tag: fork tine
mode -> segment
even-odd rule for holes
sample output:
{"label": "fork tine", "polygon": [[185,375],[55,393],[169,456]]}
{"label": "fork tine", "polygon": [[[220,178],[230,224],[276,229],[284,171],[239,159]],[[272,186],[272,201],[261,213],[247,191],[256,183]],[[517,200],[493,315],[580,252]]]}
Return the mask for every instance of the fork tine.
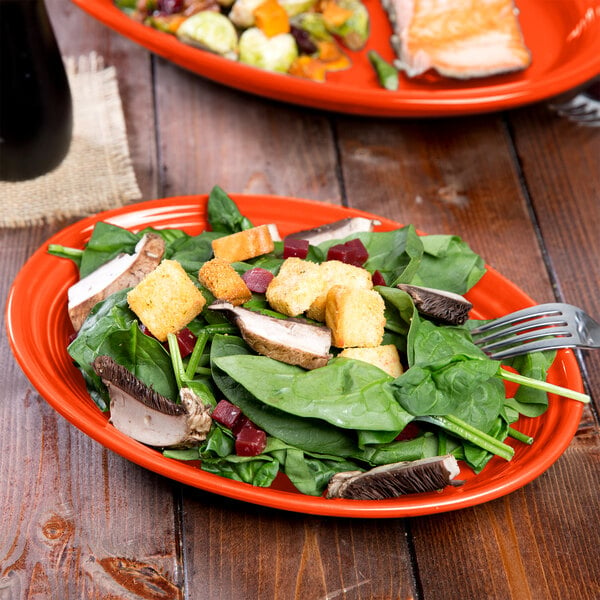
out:
{"label": "fork tine", "polygon": [[[481,345],[493,340],[517,334],[521,332],[536,331],[544,331],[543,335],[561,335],[558,330],[559,326],[568,326],[567,322],[561,315],[554,318],[537,317],[524,322],[520,322],[515,325],[502,328],[502,327],[493,329],[489,328],[481,333],[488,333],[480,338],[480,333],[476,332],[473,337],[477,344]],[[527,340],[528,333],[526,333],[519,336]]]}
{"label": "fork tine", "polygon": [[521,346],[526,342],[537,340],[551,336],[555,341],[563,343],[568,338],[573,337],[573,333],[569,328],[544,328],[533,331],[530,331],[520,335],[502,339],[494,342],[482,345],[480,341],[477,342],[477,345],[486,352],[513,346],[517,344]]}
{"label": "fork tine", "polygon": [[500,360],[527,353],[537,351],[552,350],[577,347],[574,340],[572,344],[565,341],[565,338],[555,338],[557,339],[538,340],[514,346],[514,347],[496,352],[488,353],[488,355],[491,359]]}
{"label": "fork tine", "polygon": [[563,314],[564,305],[559,303],[548,303],[530,307],[514,312],[473,329],[471,332],[472,336],[484,332],[494,330],[498,328],[528,319],[530,320],[544,316],[559,316]]}

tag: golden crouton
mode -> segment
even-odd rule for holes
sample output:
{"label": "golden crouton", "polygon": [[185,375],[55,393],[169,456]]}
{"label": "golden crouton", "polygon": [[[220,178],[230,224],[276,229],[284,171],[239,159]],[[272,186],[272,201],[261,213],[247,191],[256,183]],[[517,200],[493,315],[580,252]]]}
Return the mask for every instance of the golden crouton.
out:
{"label": "golden crouton", "polygon": [[319,265],[296,257],[285,259],[277,275],[270,283],[266,291],[266,298],[273,309],[289,316],[297,316],[305,312],[323,289],[323,277]]}
{"label": "golden crouton", "polygon": [[200,269],[198,275],[200,283],[204,286],[218,299],[227,301],[236,306],[240,305],[250,300],[253,295],[240,275],[235,270],[230,263],[221,258],[215,258],[205,263]]}
{"label": "golden crouton", "polygon": [[141,321],[158,340],[165,341],[168,333],[175,333],[183,328],[196,316],[200,313],[206,302],[204,297],[178,262],[171,260],[163,260],[159,266],[147,276],[128,293],[127,298],[131,310],[138,316]]}
{"label": "golden crouton", "polygon": [[360,360],[371,364],[378,367],[390,375],[395,378],[402,374],[403,370],[397,348],[392,344],[369,348],[347,348],[340,352],[339,356]]}
{"label": "golden crouton", "polygon": [[384,310],[384,302],[380,294],[373,290],[357,289],[336,285],[329,290],[326,303],[326,323],[332,332],[332,345],[340,348],[353,347],[375,347],[380,345],[383,337],[385,321]]}
{"label": "golden crouton", "polygon": [[322,262],[320,268],[322,272],[324,280],[324,287],[321,293],[314,301],[309,308],[306,314],[308,318],[323,322],[325,321],[325,309],[327,294],[330,288],[334,285],[343,285],[347,287],[366,289],[372,289],[373,286],[371,274],[365,269],[335,260]]}
{"label": "golden crouton", "polygon": [[242,261],[274,251],[274,243],[268,225],[261,225],[256,227],[241,231],[212,241],[212,247],[215,257],[224,259],[230,262]]}

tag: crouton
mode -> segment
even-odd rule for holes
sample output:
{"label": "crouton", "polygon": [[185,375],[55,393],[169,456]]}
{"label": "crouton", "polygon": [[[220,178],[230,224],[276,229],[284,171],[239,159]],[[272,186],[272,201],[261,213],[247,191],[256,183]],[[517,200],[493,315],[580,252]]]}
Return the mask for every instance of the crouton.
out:
{"label": "crouton", "polygon": [[383,337],[385,321],[383,298],[375,290],[356,289],[344,286],[335,285],[328,292],[326,304],[326,324],[332,331],[332,344],[336,347],[342,348],[351,347],[375,347],[380,345]]}
{"label": "crouton", "polygon": [[347,287],[365,289],[372,289],[372,275],[365,269],[348,264],[335,260],[323,262],[320,266],[324,280],[324,286],[320,295],[313,301],[306,314],[308,318],[323,322],[325,321],[325,309],[327,294],[330,288],[334,285],[343,285]]}
{"label": "crouton", "polygon": [[289,316],[297,316],[305,312],[322,290],[324,280],[319,265],[296,257],[285,259],[277,275],[270,283],[266,291],[266,298],[273,309]]}
{"label": "crouton", "polygon": [[158,340],[165,341],[168,333],[175,333],[183,328],[196,316],[200,313],[206,302],[205,298],[179,263],[172,260],[163,260],[159,266],[149,274],[128,293],[127,298],[131,310],[138,316],[141,321]]}
{"label": "crouton", "polygon": [[268,225],[261,225],[259,226],[216,239],[212,241],[212,247],[215,257],[224,259],[230,262],[242,261],[274,251],[274,243],[271,235],[271,231]]}
{"label": "crouton", "polygon": [[371,364],[378,367],[390,375],[395,378],[402,374],[403,370],[397,348],[393,344],[389,344],[371,348],[347,348],[340,352],[338,356],[360,360]]}
{"label": "crouton", "polygon": [[235,270],[230,263],[221,258],[215,258],[205,263],[200,269],[198,275],[199,281],[204,286],[218,299],[227,301],[233,305],[238,306],[250,300],[253,295],[240,275]]}

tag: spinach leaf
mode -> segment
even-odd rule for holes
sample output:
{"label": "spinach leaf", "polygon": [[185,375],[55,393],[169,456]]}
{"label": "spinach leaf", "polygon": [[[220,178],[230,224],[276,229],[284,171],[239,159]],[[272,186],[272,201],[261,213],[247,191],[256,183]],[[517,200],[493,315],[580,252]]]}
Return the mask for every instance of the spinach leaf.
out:
{"label": "spinach leaf", "polygon": [[272,483],[279,471],[279,462],[272,457],[265,454],[252,457],[241,457],[231,453],[230,455],[220,458],[202,458],[201,469],[211,473],[253,485],[257,487],[269,487]]}
{"label": "spinach leaf", "polygon": [[437,325],[426,319],[421,318],[415,311],[411,320],[411,324],[408,336],[408,358],[409,366],[425,363],[444,362],[456,355],[463,355],[468,358],[494,363],[496,372],[501,364],[497,361],[491,361],[483,351],[474,344],[468,330],[460,326]]}
{"label": "spinach leaf", "polygon": [[[464,459],[476,474],[480,472],[494,455],[494,454],[464,440],[463,445]],[[508,425],[502,418],[498,418],[487,433],[488,433],[498,439],[503,440],[507,437]]]}
{"label": "spinach leaf", "polygon": [[228,400],[240,408],[247,417],[270,435],[280,439],[291,445],[310,452],[318,452],[342,456],[350,456],[358,453],[355,440],[348,432],[334,427],[319,419],[303,418],[282,411],[258,400],[236,380],[217,367],[217,359],[226,356],[240,357],[250,355],[251,351],[240,337],[216,335],[211,344],[211,356],[213,379],[220,390]]}
{"label": "spinach leaf", "polygon": [[132,254],[137,243],[141,238],[140,234],[135,234],[123,228],[104,222],[98,222],[95,226],[90,239],[87,244],[81,257],[80,266],[80,277],[83,278],[113,258],[122,253]]}
{"label": "spinach leaf", "polygon": [[265,452],[278,459],[282,470],[288,477],[293,485],[300,491],[305,494],[318,496],[322,494],[332,476],[338,472],[364,470],[357,463],[334,455],[319,453],[305,452],[288,444],[276,438],[269,438]]}
{"label": "spinach leaf", "polygon": [[424,251],[417,271],[412,281],[406,283],[450,291],[459,294],[464,294],[479,281],[485,272],[485,265],[483,259],[471,250],[469,246],[459,237],[446,235],[428,235],[420,237]]}
{"label": "spinach leaf", "polygon": [[93,369],[92,364],[95,358],[101,355],[107,355],[126,368],[147,385],[171,400],[177,400],[178,395],[177,386],[171,365],[169,354],[158,340],[143,334],[139,328],[135,314],[128,307],[126,297],[128,290],[123,290],[110,296],[104,301],[96,305],[87,318],[74,341],[68,347],[69,354],[85,374],[86,382],[91,386],[90,393],[101,410],[107,410],[109,398],[106,388]]}
{"label": "spinach leaf", "polygon": [[[547,373],[554,360],[556,355],[555,351],[548,352],[536,352],[515,357],[506,361],[505,364],[512,367],[521,375],[542,381],[546,380]],[[507,405],[516,409],[522,414],[529,417],[536,417],[542,414],[547,410],[548,404],[548,397],[546,391],[525,386],[520,386],[516,392],[513,399],[507,399]]]}
{"label": "spinach leaf", "polygon": [[460,327],[439,326],[414,315],[408,337],[408,357],[410,368],[393,382],[397,399],[403,408],[415,416],[436,415],[454,415],[480,430],[487,432],[502,410],[505,398],[504,387],[497,375],[500,363],[489,359],[472,341],[467,329]]}
{"label": "spinach leaf", "polygon": [[363,459],[373,465],[382,465],[405,461],[411,461],[438,455],[438,443],[437,436],[430,432],[428,432],[409,440],[396,441],[386,444],[368,447],[363,452]]}
{"label": "spinach leaf", "polygon": [[213,231],[228,234],[234,233],[254,227],[250,220],[241,214],[237,206],[224,190],[218,186],[214,186],[209,195],[207,209],[208,217],[208,221]]}
{"label": "spinach leaf", "polygon": [[393,343],[402,353],[407,354],[407,336],[413,319],[418,319],[418,313],[409,294],[397,288],[378,286],[374,289],[378,291],[385,301],[386,335],[389,341],[384,341],[381,343]]}
{"label": "spinach leaf", "polygon": [[283,411],[302,417],[319,418],[341,428],[389,431],[400,431],[413,418],[401,408],[394,398],[391,385],[392,378],[376,367],[367,363],[341,358],[332,359],[327,366],[310,371],[291,365],[284,364],[264,356],[249,356],[227,356],[215,359],[213,363],[238,382],[260,401]]}
{"label": "spinach leaf", "polygon": [[212,232],[203,232],[196,236],[191,236],[179,237],[168,244],[167,249],[165,254],[165,258],[178,261],[184,269],[189,274],[197,277],[198,272],[202,265],[213,257],[212,241],[217,238],[222,237],[223,234]]}
{"label": "spinach leaf", "polygon": [[283,463],[283,470],[295,487],[302,493],[315,496],[320,496],[328,484],[332,476],[339,472],[350,471],[355,471],[359,469],[356,464],[342,459],[330,458],[321,458],[305,454],[303,451],[293,448],[288,448],[285,454],[285,459]]}

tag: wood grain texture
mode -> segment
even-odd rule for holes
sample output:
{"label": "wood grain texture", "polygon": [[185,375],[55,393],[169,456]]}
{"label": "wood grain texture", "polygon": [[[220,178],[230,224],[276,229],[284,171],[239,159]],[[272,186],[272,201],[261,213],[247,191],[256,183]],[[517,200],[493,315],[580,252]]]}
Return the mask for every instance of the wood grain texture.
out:
{"label": "wood grain texture", "polygon": [[[581,307],[595,317],[600,316],[600,235],[600,134],[596,128],[576,127],[547,110],[522,109],[511,114],[511,121],[525,184],[529,190],[536,219],[539,225],[548,262],[552,270],[558,299]],[[589,387],[594,397],[596,410],[600,410],[600,357],[597,352],[584,352],[586,372],[589,378]]]}
{"label": "wood grain texture", "polygon": [[185,513],[186,549],[186,562],[197,566],[192,578],[191,597],[240,600],[248,598],[271,598],[279,600],[310,600],[374,598],[403,599],[414,595],[411,556],[406,543],[404,520],[387,521],[339,519],[307,516],[272,510],[227,500],[218,500],[200,495],[200,503],[190,504]]}
{"label": "wood grain texture", "polygon": [[208,82],[159,59],[157,63],[157,111],[163,192],[165,196],[184,194],[207,193],[216,183],[231,193],[251,193],[283,195],[340,203],[341,195],[336,176],[336,157],[328,120],[321,114],[255,97]]}
{"label": "wood grain texture", "polygon": [[[248,505],[171,482],[126,461],[92,441],[61,418],[35,392],[11,357],[4,330],[0,342],[0,366],[3,384],[0,397],[0,600],[88,600],[248,600],[481,600],[567,598],[590,600],[600,597],[599,521],[600,447],[596,407],[586,409],[578,434],[562,457],[547,472],[520,490],[487,504],[455,512],[418,518],[381,520],[321,518]],[[565,299],[599,315],[599,135],[555,119],[542,104],[501,114],[434,120],[383,119],[342,116],[264,100],[207,81],[157,58],[96,22],[70,3],[47,0],[63,54],[74,56],[96,51],[117,69],[133,163],[144,199],[207,192],[217,183],[231,193],[261,193],[302,197],[360,208],[414,226],[428,233],[459,234],[491,264],[538,301]],[[1,309],[13,277],[29,255],[64,222],[36,228],[0,232]],[[584,354],[585,381],[597,402],[600,385],[600,355]]]}

